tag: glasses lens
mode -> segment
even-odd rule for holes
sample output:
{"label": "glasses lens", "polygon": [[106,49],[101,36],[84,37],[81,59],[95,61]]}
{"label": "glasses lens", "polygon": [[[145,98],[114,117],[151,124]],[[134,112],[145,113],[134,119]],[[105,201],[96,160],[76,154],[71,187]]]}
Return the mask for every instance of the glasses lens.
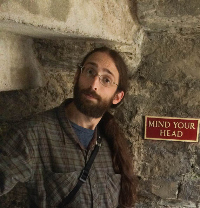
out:
{"label": "glasses lens", "polygon": [[102,85],[106,87],[110,87],[114,84],[114,80],[108,75],[99,75],[97,71],[97,70],[92,67],[82,67],[81,70],[82,75],[86,78],[93,78],[97,76],[99,77],[99,80]]}
{"label": "glasses lens", "polygon": [[101,84],[105,86],[106,87],[111,87],[113,83],[113,82],[112,78],[109,77],[105,75],[103,75],[99,76],[99,77]]}
{"label": "glasses lens", "polygon": [[86,68],[84,68],[83,73],[84,75],[90,78],[92,78],[96,76],[97,74],[96,70],[90,67]]}

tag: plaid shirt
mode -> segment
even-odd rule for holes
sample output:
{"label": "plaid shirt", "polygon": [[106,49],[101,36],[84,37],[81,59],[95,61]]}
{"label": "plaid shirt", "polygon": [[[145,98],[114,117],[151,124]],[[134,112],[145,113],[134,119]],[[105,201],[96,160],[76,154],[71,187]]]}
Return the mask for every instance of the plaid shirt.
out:
{"label": "plaid shirt", "polygon": [[[24,182],[27,188],[30,201],[30,208],[56,208],[59,203],[64,199],[77,183],[80,173],[93,150],[96,139],[96,133],[89,146],[89,151],[86,151],[80,143],[67,118],[65,112],[65,105],[71,101],[69,99],[59,107],[49,111],[42,113],[13,129],[8,134],[0,148],[0,195],[7,193],[19,182]],[[121,175],[114,173],[112,162],[111,153],[105,138],[103,138],[101,147],[91,169],[86,183],[84,183],[73,201],[65,207],[72,208],[116,208],[118,205],[118,200],[120,188]]]}

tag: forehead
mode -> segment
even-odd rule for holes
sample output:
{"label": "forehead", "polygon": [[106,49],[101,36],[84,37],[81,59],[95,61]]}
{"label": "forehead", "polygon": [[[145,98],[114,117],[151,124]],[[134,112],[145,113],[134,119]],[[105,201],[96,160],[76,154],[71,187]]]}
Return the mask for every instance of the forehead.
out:
{"label": "forehead", "polygon": [[100,72],[103,71],[109,70],[114,76],[114,77],[118,79],[119,77],[119,73],[116,66],[114,61],[113,60],[110,56],[110,55],[104,52],[96,52],[92,54],[86,59],[86,60],[84,64],[85,65],[90,64],[92,63],[96,65],[100,71]]}

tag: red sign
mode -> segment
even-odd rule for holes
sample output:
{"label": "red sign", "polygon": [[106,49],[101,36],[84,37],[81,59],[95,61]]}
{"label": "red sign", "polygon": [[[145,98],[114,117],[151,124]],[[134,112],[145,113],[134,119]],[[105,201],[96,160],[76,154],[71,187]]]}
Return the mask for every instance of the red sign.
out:
{"label": "red sign", "polygon": [[181,118],[165,117],[161,117],[145,116],[145,139],[162,140],[176,141],[193,142],[198,142],[199,126],[199,120],[197,119]]}

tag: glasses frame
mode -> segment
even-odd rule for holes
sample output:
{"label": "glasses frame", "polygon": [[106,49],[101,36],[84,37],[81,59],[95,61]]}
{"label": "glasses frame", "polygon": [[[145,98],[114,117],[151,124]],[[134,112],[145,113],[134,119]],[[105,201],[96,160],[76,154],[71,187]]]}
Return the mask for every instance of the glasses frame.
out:
{"label": "glasses frame", "polygon": [[[102,75],[99,75],[98,73],[95,75],[99,77],[99,81],[104,87],[108,87],[109,88],[113,86],[114,85],[116,85],[118,88],[119,85],[113,81],[110,86],[106,86],[102,83],[101,79]],[[80,67],[81,73],[82,74],[85,67],[85,66],[78,65],[79,69]],[[95,76],[94,75],[94,77],[95,77]]]}

